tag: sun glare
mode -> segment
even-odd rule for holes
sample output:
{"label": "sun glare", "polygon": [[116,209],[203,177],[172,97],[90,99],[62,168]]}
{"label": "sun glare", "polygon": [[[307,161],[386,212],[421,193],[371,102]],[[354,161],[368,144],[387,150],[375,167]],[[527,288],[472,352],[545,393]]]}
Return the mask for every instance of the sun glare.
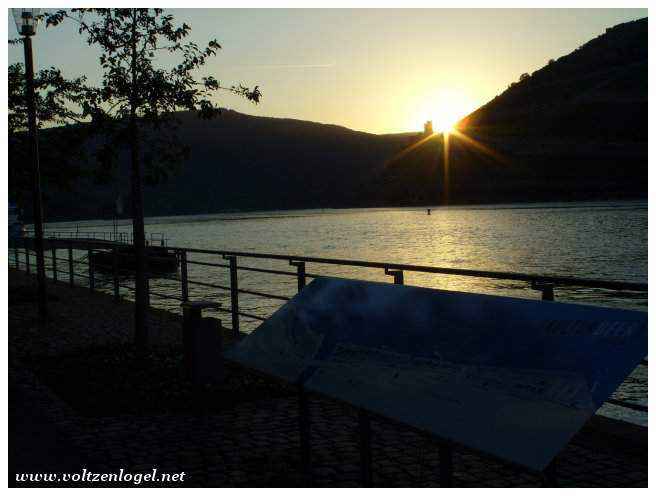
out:
{"label": "sun glare", "polygon": [[463,115],[455,108],[448,106],[438,106],[433,113],[433,117],[432,119],[434,131],[443,133],[452,131],[454,127]]}
{"label": "sun glare", "polygon": [[420,110],[414,120],[414,127],[421,129],[426,121],[432,121],[433,129],[434,133],[447,133],[452,131],[459,120],[460,120],[474,110],[474,106],[470,99],[460,92],[451,90],[442,90],[424,99],[421,111]]}

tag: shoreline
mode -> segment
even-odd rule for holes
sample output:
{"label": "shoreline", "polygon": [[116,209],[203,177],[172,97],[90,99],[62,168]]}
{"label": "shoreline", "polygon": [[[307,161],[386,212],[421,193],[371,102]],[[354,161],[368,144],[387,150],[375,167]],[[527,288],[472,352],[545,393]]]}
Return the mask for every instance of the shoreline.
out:
{"label": "shoreline", "polygon": [[[228,221],[281,219],[300,218],[325,215],[334,215],[355,214],[370,212],[410,211],[415,210],[422,212],[429,208],[434,212],[465,210],[469,211],[486,210],[516,210],[549,209],[604,208],[647,208],[648,198],[637,198],[633,199],[603,200],[584,200],[537,202],[486,203],[481,204],[439,205],[396,206],[384,207],[351,207],[263,210],[241,211],[236,212],[224,211],[212,213],[186,214],[155,216],[145,216],[146,226],[150,225]],[[44,223],[44,227],[52,226],[66,228],[60,224],[71,224],[71,228],[83,223],[85,229],[97,227],[112,227],[113,219],[106,219],[90,218],[92,219],[58,220]],[[132,227],[130,218],[122,218],[117,220],[122,223],[119,227]],[[91,222],[96,222],[99,224],[86,224]],[[185,219],[195,218],[185,222]]]}

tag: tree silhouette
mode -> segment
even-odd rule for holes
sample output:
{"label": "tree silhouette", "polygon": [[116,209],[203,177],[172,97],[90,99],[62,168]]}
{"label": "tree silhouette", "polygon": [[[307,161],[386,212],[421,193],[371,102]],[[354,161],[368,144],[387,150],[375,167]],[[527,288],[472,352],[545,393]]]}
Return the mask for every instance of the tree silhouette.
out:
{"label": "tree silhouette", "polygon": [[180,27],[173,24],[173,16],[164,13],[162,9],[133,9],[78,9],[62,10],[44,15],[47,26],[55,26],[68,19],[76,23],[80,34],[85,37],[88,45],[100,48],[101,85],[87,95],[86,109],[95,127],[101,131],[105,139],[98,157],[106,170],[116,167],[119,151],[123,146],[129,150],[131,170],[131,196],[134,246],[136,259],[135,304],[135,342],[138,350],[144,352],[148,344],[148,332],[146,324],[146,310],[148,302],[146,254],[144,229],[142,177],[152,182],[166,176],[166,171],[180,163],[188,152],[175,133],[179,124],[175,114],[179,110],[196,110],[201,118],[215,117],[220,112],[211,99],[212,94],[218,90],[226,90],[258,104],[261,94],[258,87],[251,89],[240,84],[226,87],[213,77],[203,77],[199,83],[193,76],[193,72],[202,66],[222,47],[213,39],[203,49],[193,42],[184,42],[192,28],[184,22]]}
{"label": "tree silhouette", "polygon": [[[38,128],[60,126],[39,134],[42,178],[45,182],[56,184],[60,189],[69,189],[73,181],[81,172],[81,163],[86,157],[83,146],[90,130],[87,126],[76,125],[84,120],[84,113],[79,103],[84,101],[87,88],[84,77],[69,80],[63,77],[60,70],[53,67],[39,71],[34,78]],[[24,195],[31,190],[32,173],[28,159],[27,109],[24,66],[20,62],[8,66],[8,164],[9,190],[19,205],[25,203]],[[23,40],[13,40],[9,43],[18,43]]]}

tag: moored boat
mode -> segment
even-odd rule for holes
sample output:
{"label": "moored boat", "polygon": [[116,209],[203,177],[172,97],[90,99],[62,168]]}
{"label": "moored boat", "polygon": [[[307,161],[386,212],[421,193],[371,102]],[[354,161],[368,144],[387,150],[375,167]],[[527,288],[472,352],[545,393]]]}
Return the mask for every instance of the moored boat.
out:
{"label": "moored boat", "polygon": [[[147,246],[146,249],[148,273],[164,273],[177,271],[179,264],[178,257],[176,252],[165,247],[155,246]],[[132,271],[136,270],[136,261],[134,245],[119,245],[115,248],[116,252],[117,263],[119,271]],[[90,258],[90,262],[96,270],[101,271],[110,272],[114,270],[114,255],[113,250],[98,250],[91,253]]]}

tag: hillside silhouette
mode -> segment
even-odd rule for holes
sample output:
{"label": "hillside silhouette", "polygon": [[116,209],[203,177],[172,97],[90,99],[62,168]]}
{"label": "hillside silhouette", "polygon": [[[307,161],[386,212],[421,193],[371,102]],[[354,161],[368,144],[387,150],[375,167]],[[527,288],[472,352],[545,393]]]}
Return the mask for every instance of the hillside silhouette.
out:
{"label": "hillside silhouette", "polygon": [[[449,136],[448,182],[445,178],[444,135],[435,135],[427,140],[421,133],[382,135],[360,132],[337,126],[299,120],[249,116],[227,109],[216,120],[201,120],[192,114],[182,112],[180,134],[192,153],[179,172],[164,183],[145,189],[145,215],[203,214],[221,211],[483,203],[537,201],[641,198],[647,195],[647,18],[613,27],[568,55],[549,62],[531,75],[527,74],[501,94],[462,120],[458,132]],[[75,183],[72,193],[45,186],[45,213],[48,220],[111,217],[117,192],[121,191],[129,214],[128,177],[125,159],[117,184],[97,185],[88,176]]]}
{"label": "hillside silhouette", "polygon": [[[371,200],[368,183],[381,174],[386,159],[412,143],[416,137],[415,133],[387,135],[379,135],[355,131],[343,127],[299,120],[251,116],[225,109],[217,118],[210,120],[199,119],[194,113],[182,112],[178,115],[181,122],[179,133],[190,150],[189,159],[165,182],[145,188],[145,213],[149,216],[210,213],[222,211],[335,207],[358,205],[366,207]],[[61,192],[52,188],[45,193],[46,213],[49,219],[111,218],[117,194],[121,192],[125,205],[125,216],[129,215],[129,176],[127,156],[125,151],[120,158],[118,178],[108,184],[96,184],[90,173],[93,163],[88,164],[89,173],[75,184],[72,192]]]}
{"label": "hillside silhouette", "polygon": [[468,116],[460,122],[460,128],[476,133],[490,133],[496,135],[513,135],[554,137],[601,142],[626,141],[647,141],[647,96],[648,92],[647,17],[607,29],[605,33],[588,42],[573,52],[549,63],[532,74],[524,74],[504,92]]}

